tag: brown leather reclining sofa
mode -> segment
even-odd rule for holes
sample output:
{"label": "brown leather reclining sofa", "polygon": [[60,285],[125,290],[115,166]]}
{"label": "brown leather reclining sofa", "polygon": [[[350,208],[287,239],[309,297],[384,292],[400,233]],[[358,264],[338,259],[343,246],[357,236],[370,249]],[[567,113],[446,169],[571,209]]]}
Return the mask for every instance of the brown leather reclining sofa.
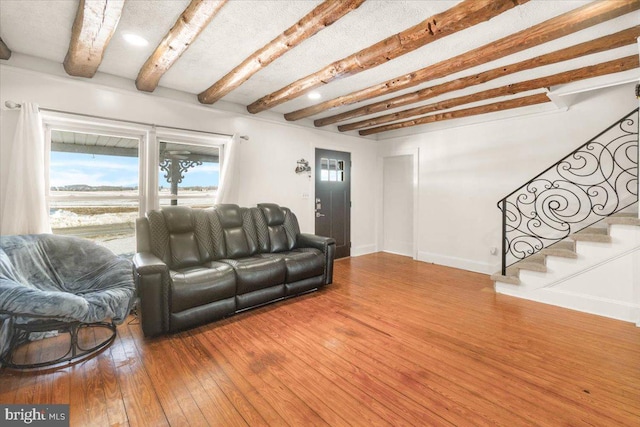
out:
{"label": "brown leather reclining sofa", "polygon": [[137,252],[134,258],[137,286],[141,310],[142,328],[145,335],[150,336],[186,329],[228,316],[243,310],[317,289],[332,282],[335,239],[300,233],[296,216],[287,208],[272,204],[260,204],[255,208],[243,208],[229,203],[206,209],[173,206],[149,212],[145,218],[138,219],[136,223]]}

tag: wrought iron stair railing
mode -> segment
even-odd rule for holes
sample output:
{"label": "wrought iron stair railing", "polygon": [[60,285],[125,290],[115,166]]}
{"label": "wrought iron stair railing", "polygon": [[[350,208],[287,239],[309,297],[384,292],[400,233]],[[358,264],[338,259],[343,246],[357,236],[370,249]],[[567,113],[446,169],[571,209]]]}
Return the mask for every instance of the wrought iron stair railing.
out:
{"label": "wrought iron stair railing", "polygon": [[638,109],[636,109],[498,202],[498,206],[502,213],[502,276],[506,275],[508,266],[522,260],[635,203],[638,199]]}

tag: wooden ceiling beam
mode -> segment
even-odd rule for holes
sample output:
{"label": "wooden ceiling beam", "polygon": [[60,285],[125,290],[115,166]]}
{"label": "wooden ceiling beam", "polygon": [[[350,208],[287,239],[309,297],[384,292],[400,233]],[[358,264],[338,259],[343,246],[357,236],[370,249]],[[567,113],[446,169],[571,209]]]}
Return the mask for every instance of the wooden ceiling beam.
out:
{"label": "wooden ceiling beam", "polygon": [[[591,3],[496,41],[443,61],[376,85],[299,110],[286,114],[286,120],[297,120],[317,114],[327,110],[359,102],[409,88],[428,81],[443,77],[534,47],[631,12],[640,9],[640,0],[630,0],[608,1],[604,0]],[[322,126],[347,120],[369,114],[367,105],[344,113],[316,120],[316,126]]]}
{"label": "wooden ceiling beam", "polygon": [[[452,108],[461,105],[507,95],[511,95],[533,90],[551,87],[556,85],[565,84],[590,78],[640,68],[640,61],[638,55],[632,55],[599,64],[568,71],[545,77],[538,78],[501,87],[424,106],[402,112],[396,119],[400,119],[439,110]],[[470,111],[482,111],[476,114],[481,114],[486,111],[471,108],[425,117],[408,121],[370,128],[360,131],[360,135],[367,135],[436,121],[468,116]],[[466,111],[465,115],[457,115],[459,111]],[[437,116],[441,119],[428,119]]]}
{"label": "wooden ceiling beam", "polygon": [[8,60],[11,56],[12,52],[11,51],[2,39],[0,37],[0,59]]}
{"label": "wooden ceiling beam", "polygon": [[161,78],[188,48],[191,44],[207,26],[222,7],[228,0],[192,0],[160,43],[152,54],[141,68],[135,82],[137,89],[142,91],[153,92],[158,85]]}
{"label": "wooden ceiling beam", "polygon": [[335,79],[347,77],[380,65],[434,41],[490,19],[529,0],[465,0],[445,11],[429,18],[418,24],[351,55],[335,62],[308,76],[304,77],[277,91],[267,95],[250,104],[246,109],[251,113],[259,113],[296,98],[312,89],[331,82]]}
{"label": "wooden ceiling beam", "polygon": [[542,93],[489,104],[465,109],[431,115],[407,121],[362,130],[358,131],[361,136],[365,136],[382,132],[410,127],[425,124],[441,121],[472,116],[522,107],[545,103],[550,101],[546,94]]}
{"label": "wooden ceiling beam", "polygon": [[63,63],[64,69],[69,75],[89,78],[93,77],[102,61],[105,51],[117,27],[124,4],[124,0],[80,0],[73,25],[69,47]]}
{"label": "wooden ceiling beam", "polygon": [[[446,93],[480,84],[510,74],[539,66],[543,66],[575,58],[581,56],[636,43],[636,39],[640,36],[640,25],[617,33],[607,36],[514,64],[498,68],[474,75],[469,76],[421,90],[416,92],[417,98],[411,103],[422,101]],[[454,98],[461,102],[448,106],[453,100],[448,100],[437,103],[405,110],[356,122],[338,126],[339,131],[350,131],[381,124],[455,106],[474,101],[462,102],[465,97]],[[548,77],[544,77],[540,79],[531,80],[528,82],[542,81]],[[551,84],[543,84],[533,88],[547,87]],[[503,86],[506,88],[524,84],[517,83],[513,85]],[[552,84],[561,84],[565,82]]]}
{"label": "wooden ceiling beam", "polygon": [[265,68],[272,62],[317,33],[360,6],[366,0],[345,0],[341,1],[327,0],[315,8],[296,23],[270,42],[252,54],[222,78],[197,96],[202,104],[213,104],[238,87],[259,71]]}

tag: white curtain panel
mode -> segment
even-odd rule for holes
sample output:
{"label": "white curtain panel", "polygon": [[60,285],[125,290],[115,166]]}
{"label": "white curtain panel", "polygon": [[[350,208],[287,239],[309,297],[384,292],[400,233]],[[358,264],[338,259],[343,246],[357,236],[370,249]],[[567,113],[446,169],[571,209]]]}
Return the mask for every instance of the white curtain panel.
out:
{"label": "white curtain panel", "polygon": [[237,149],[240,142],[239,134],[235,134],[224,146],[224,157],[221,170],[218,189],[215,200],[215,204],[226,203],[234,203],[238,201],[233,200],[231,188],[233,186],[236,175],[237,163]]}
{"label": "white curtain panel", "polygon": [[41,115],[37,104],[29,103],[23,103],[21,108],[13,141],[10,152],[9,165],[5,182],[6,186],[2,202],[0,224],[0,235],[6,235],[51,233],[46,197],[45,178],[45,152],[44,133]]}

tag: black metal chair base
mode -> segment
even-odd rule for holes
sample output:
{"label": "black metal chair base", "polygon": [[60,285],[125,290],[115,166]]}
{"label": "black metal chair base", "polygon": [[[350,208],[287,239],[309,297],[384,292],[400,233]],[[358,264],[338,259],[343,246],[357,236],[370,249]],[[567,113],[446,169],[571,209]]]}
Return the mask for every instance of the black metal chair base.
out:
{"label": "black metal chair base", "polygon": [[[8,349],[4,354],[0,356],[0,363],[2,367],[21,370],[36,369],[47,367],[55,367],[66,363],[71,364],[87,358],[93,355],[112,344],[116,336],[116,325],[112,322],[83,323],[76,321],[65,321],[49,319],[43,319],[32,322],[22,324],[13,322],[13,335]],[[65,354],[57,358],[36,363],[18,363],[13,360],[16,350],[21,346],[30,342],[29,337],[31,333],[39,333],[54,332],[70,334],[70,344],[69,348]],[[80,344],[78,338],[78,333],[85,328],[105,328],[111,331],[108,337],[97,344],[89,348],[83,348]]]}

